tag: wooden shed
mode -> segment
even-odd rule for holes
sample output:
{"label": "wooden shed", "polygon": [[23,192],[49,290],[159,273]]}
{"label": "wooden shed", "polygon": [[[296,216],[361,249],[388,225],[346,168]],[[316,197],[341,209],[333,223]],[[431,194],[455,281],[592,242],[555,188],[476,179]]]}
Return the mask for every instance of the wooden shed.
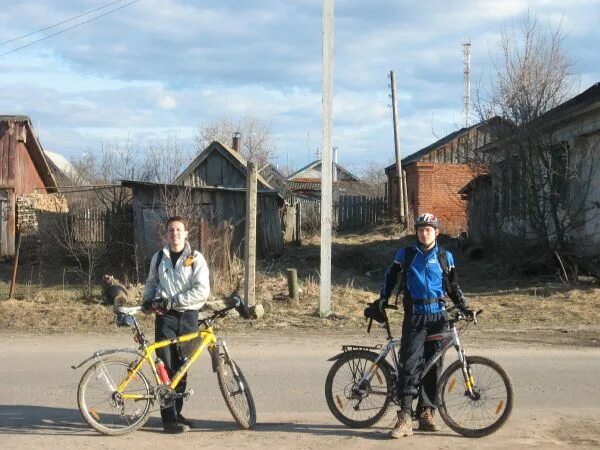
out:
{"label": "wooden shed", "polygon": [[[241,188],[245,189],[246,183],[247,161],[239,151],[239,144],[230,147],[218,141],[213,141],[210,145],[203,150],[194,160],[175,180],[172,184],[194,187],[211,186],[216,187],[237,188]],[[258,190],[273,190],[272,186],[259,173],[258,178]]]}
{"label": "wooden shed", "polygon": [[[193,187],[130,181],[122,181],[122,185],[132,189],[132,201],[134,213],[135,244],[140,260],[149,260],[155,250],[163,245],[164,231],[164,224],[168,216],[176,214],[186,216],[193,232],[190,239],[195,247],[201,249],[201,239],[197,235],[201,227],[201,222],[206,221],[216,226],[224,221],[233,226],[232,251],[242,254],[245,227],[246,201],[245,188],[230,188],[209,186]],[[258,252],[263,257],[277,257],[283,253],[283,241],[280,211],[284,204],[284,200],[277,192],[261,190],[258,193],[257,242]]]}
{"label": "wooden shed", "polygon": [[57,184],[46,159],[41,145],[34,133],[30,119],[26,116],[2,115],[0,119],[0,258],[13,257],[15,250],[15,240],[17,224],[17,200],[28,194],[57,192]]}

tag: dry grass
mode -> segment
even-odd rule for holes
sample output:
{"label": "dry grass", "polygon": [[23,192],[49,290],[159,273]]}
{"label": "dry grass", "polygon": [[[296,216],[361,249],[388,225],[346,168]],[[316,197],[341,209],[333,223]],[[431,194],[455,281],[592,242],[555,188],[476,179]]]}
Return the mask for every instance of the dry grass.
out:
{"label": "dry grass", "polygon": [[[332,282],[332,315],[328,318],[319,318],[319,247],[316,239],[304,243],[302,247],[288,247],[285,255],[277,261],[260,263],[257,275],[257,301],[265,307],[265,318],[248,323],[237,320],[225,320],[223,328],[285,329],[290,327],[340,329],[365,327],[363,311],[367,303],[377,298],[385,269],[392,260],[395,250],[412,239],[393,235],[393,229],[384,229],[365,235],[338,236],[334,239]],[[547,280],[507,277],[507,270],[492,260],[469,261],[447,241],[445,245],[455,254],[462,278],[461,284],[475,308],[485,310],[480,329],[554,330],[586,328],[600,330],[600,289],[594,286],[568,286]],[[82,300],[80,292],[56,289],[40,292],[32,298],[0,302],[0,329],[34,332],[110,332],[114,330],[114,316],[110,307]],[[286,268],[297,268],[301,293],[299,302],[288,299]],[[398,329],[403,312],[391,313],[392,325]],[[143,325],[149,331],[152,326],[152,317],[143,317]]]}

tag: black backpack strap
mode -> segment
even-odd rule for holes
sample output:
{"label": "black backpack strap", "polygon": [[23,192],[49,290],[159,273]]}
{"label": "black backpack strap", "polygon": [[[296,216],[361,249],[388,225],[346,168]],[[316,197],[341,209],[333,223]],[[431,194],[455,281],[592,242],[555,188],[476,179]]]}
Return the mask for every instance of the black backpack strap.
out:
{"label": "black backpack strap", "polygon": [[449,269],[446,249],[442,246],[438,246],[438,260],[442,270],[443,274],[443,287],[448,294],[451,290],[449,279]]}
{"label": "black backpack strap", "polygon": [[163,257],[163,253],[164,253],[162,249],[161,249],[158,251],[157,258],[155,265],[155,270],[158,276],[158,270]]}
{"label": "black backpack strap", "polygon": [[397,289],[396,298],[396,304],[397,306],[399,296],[402,291],[405,299],[408,293],[406,280],[407,274],[411,267],[416,257],[416,250],[414,246],[405,247],[405,256],[403,264],[403,270],[400,282]]}

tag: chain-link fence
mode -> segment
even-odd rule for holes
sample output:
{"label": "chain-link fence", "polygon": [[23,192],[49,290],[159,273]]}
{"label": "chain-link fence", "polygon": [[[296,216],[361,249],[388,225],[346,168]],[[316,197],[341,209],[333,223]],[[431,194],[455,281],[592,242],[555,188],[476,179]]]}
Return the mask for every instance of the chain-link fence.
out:
{"label": "chain-link fence", "polygon": [[[20,230],[19,256],[13,293],[14,298],[32,298],[41,291],[49,289],[68,291],[76,289],[86,298],[97,297],[101,294],[105,275],[111,275],[127,286],[139,286],[145,282],[150,264],[149,255],[139,253],[135,239],[133,207],[127,205],[115,210],[82,206],[72,206],[68,213],[37,211],[36,227]],[[235,286],[239,274],[243,272],[241,260],[232,250],[232,238],[235,228],[227,221],[213,223],[204,218],[192,220],[194,226],[189,238],[192,248],[202,251],[211,271],[211,285],[217,292],[225,292]],[[8,298],[14,265],[13,261],[5,264],[0,264],[0,299]]]}

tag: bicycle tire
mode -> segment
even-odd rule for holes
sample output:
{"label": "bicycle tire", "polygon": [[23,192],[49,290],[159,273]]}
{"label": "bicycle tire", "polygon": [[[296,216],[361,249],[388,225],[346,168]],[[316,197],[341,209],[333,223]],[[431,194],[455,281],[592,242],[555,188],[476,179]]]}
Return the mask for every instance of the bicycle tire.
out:
{"label": "bicycle tire", "polygon": [[[79,409],[85,421],[95,430],[105,435],[114,436],[128,434],[142,427],[148,419],[150,414],[150,408],[153,402],[149,399],[139,400],[122,400],[122,404],[118,404],[113,395],[113,390],[108,382],[109,377],[114,387],[127,377],[129,366],[133,361],[118,357],[105,359],[90,366],[83,375],[79,383],[77,397]],[[136,378],[132,379],[125,392],[150,395],[152,391],[148,377],[140,370],[137,374]]]}
{"label": "bicycle tire", "polygon": [[[241,370],[234,360],[223,355],[220,355],[218,360],[217,369],[217,375],[219,387],[226,404],[236,422],[244,429],[251,429],[256,423],[256,410],[255,405],[250,388],[246,379]],[[237,377],[234,373],[237,372]]]}
{"label": "bicycle tire", "polygon": [[[392,397],[394,378],[387,363],[380,361],[378,364],[376,388],[370,381],[366,389],[372,392],[361,398],[357,398],[357,394],[353,392],[357,382],[363,375],[366,368],[374,364],[378,354],[364,350],[352,350],[345,353],[335,361],[328,373],[325,385],[325,394],[327,405],[334,416],[342,423],[352,428],[367,428],[378,422],[388,411]],[[359,420],[354,417],[363,413],[367,413],[367,418]],[[382,399],[373,403],[365,403],[370,397]],[[370,395],[376,391],[379,395]],[[364,402],[366,407],[361,409]],[[374,415],[368,415],[370,411]],[[383,377],[378,376],[380,372]]]}
{"label": "bicycle tire", "polygon": [[473,390],[477,392],[479,396],[478,400],[473,399],[466,394],[464,388],[464,380],[461,361],[456,361],[445,370],[440,379],[438,390],[438,400],[440,416],[449,428],[466,437],[482,437],[494,433],[507,421],[512,411],[514,400],[514,393],[512,383],[506,371],[496,362],[487,358],[478,356],[467,357],[467,364],[475,383]]}

